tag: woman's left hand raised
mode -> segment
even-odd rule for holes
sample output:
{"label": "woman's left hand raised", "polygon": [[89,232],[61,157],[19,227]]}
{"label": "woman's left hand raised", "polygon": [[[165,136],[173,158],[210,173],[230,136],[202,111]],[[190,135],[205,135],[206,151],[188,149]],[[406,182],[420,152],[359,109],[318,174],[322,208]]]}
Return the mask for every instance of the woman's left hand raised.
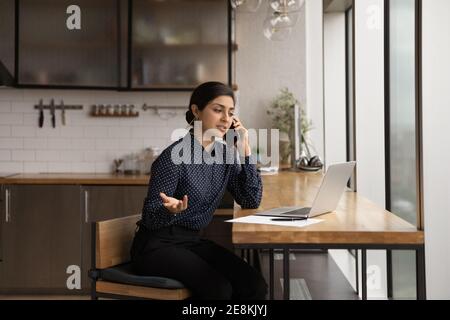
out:
{"label": "woman's left hand raised", "polygon": [[234,118],[233,123],[234,127],[240,138],[238,139],[237,146],[240,153],[243,149],[245,157],[247,157],[251,155],[251,149],[249,143],[249,136],[248,131],[237,117],[232,117]]}

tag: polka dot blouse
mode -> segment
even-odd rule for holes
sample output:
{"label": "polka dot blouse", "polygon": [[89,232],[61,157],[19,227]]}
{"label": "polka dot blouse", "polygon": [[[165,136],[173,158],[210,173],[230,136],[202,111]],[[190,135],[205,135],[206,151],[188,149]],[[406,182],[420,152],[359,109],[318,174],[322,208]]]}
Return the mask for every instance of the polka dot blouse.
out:
{"label": "polka dot blouse", "polygon": [[[262,196],[262,182],[253,160],[249,157],[239,158],[234,149],[219,141],[214,142],[211,152],[207,152],[196,138],[189,132],[185,137],[165,149],[152,165],[148,193],[144,203],[142,218],[142,222],[149,230],[156,230],[170,226],[179,226],[194,230],[200,230],[209,224],[226,190],[230,192],[238,204],[247,209],[254,209],[259,207]],[[169,212],[164,206],[160,195],[161,191],[168,196],[181,200],[184,195],[188,195],[188,209],[176,215]]]}

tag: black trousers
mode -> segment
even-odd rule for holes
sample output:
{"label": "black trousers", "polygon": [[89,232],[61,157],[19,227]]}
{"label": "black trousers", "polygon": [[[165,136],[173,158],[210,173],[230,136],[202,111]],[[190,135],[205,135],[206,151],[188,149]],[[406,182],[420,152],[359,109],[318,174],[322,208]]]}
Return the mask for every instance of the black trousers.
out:
{"label": "black trousers", "polygon": [[193,294],[193,299],[224,300],[264,300],[267,293],[267,284],[259,272],[233,253],[209,240],[201,239],[198,232],[179,227],[170,227],[155,231],[148,231],[142,225],[136,233],[131,250],[131,256],[134,270],[137,274],[145,276],[155,276],[171,278],[182,282]]}

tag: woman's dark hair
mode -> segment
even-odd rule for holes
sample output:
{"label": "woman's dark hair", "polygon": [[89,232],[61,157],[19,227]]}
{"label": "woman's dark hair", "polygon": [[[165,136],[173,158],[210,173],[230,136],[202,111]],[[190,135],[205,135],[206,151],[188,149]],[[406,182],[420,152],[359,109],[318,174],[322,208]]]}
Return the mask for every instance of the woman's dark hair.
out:
{"label": "woman's dark hair", "polygon": [[196,105],[199,110],[203,110],[210,102],[220,96],[228,96],[232,98],[235,104],[235,98],[233,90],[228,86],[222,83],[218,82],[208,82],[202,84],[195,89],[192,94],[189,105],[189,109],[186,113],[186,120],[189,125],[195,120],[195,116],[191,110],[192,105]]}

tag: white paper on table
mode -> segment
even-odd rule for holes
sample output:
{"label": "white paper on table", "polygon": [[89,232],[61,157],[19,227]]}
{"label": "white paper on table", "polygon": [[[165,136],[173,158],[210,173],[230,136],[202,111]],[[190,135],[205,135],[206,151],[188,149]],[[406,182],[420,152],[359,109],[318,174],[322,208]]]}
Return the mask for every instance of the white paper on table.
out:
{"label": "white paper on table", "polygon": [[317,219],[312,219],[293,221],[271,221],[275,217],[262,216],[258,216],[253,215],[249,216],[236,219],[226,221],[226,222],[233,223],[256,224],[272,225],[288,227],[296,227],[300,228],[323,222],[323,220]]}

